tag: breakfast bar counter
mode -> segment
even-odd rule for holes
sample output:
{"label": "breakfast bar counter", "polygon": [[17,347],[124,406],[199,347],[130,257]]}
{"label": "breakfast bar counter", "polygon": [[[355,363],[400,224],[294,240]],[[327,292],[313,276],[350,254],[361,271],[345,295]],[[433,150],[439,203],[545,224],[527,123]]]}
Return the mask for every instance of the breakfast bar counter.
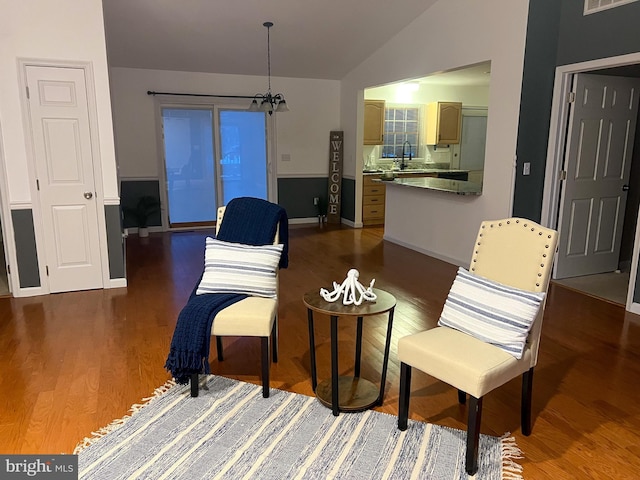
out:
{"label": "breakfast bar counter", "polygon": [[482,191],[482,185],[477,183],[472,182],[432,177],[418,177],[416,178],[396,178],[392,180],[372,180],[375,182],[384,182],[385,185],[390,186],[417,188],[457,194],[460,195],[481,195]]}

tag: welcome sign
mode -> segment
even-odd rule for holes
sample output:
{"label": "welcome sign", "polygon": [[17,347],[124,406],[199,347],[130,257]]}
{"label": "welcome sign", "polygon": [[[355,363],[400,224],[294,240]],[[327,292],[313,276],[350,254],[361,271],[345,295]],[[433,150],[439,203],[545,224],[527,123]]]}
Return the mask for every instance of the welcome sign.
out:
{"label": "welcome sign", "polygon": [[341,219],[341,211],[340,207],[341,203],[342,172],[343,162],[343,131],[330,131],[330,138],[329,174],[328,191],[327,223],[340,223]]}

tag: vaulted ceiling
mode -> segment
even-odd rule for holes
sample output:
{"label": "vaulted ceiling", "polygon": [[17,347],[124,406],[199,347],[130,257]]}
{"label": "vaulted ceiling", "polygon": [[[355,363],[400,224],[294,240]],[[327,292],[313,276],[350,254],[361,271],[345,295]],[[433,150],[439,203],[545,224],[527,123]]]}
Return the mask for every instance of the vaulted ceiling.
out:
{"label": "vaulted ceiling", "polygon": [[433,5],[438,0],[160,0],[103,0],[109,66],[166,70],[253,75],[267,75],[267,29],[262,25],[266,20],[275,23],[270,31],[272,76],[326,79],[340,79]]}

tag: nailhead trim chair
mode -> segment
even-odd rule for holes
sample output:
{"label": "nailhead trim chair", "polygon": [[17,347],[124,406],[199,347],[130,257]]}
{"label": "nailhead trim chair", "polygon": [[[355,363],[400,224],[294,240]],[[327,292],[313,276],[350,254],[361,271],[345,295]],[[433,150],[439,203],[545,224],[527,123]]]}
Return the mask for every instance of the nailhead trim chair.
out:
{"label": "nailhead trim chair", "polygon": [[[223,346],[221,336],[248,336],[261,338],[261,365],[263,392],[263,398],[269,398],[269,382],[271,358],[275,364],[278,360],[278,326],[277,317],[278,299],[250,296],[225,308],[218,313],[213,321],[211,335],[216,337],[217,359],[223,362]],[[199,388],[198,375],[191,375],[191,397],[197,397]],[[225,207],[218,207],[217,214],[216,235],[224,218]],[[279,244],[279,229],[277,228],[274,243]],[[270,343],[272,348],[272,358],[270,354]],[[278,274],[276,269],[276,279]]]}
{"label": "nailhead trim chair", "polygon": [[[467,430],[466,470],[469,475],[476,474],[478,466],[478,448],[483,396],[489,392],[522,374],[521,424],[523,435],[531,434],[531,406],[533,371],[536,364],[544,310],[544,300],[529,333],[521,360],[499,348],[454,329],[442,326],[401,338],[398,343],[398,352],[401,368],[398,426],[400,430],[407,430],[411,375],[413,367],[458,388],[458,401],[465,405],[467,393],[470,399]],[[557,241],[557,232],[520,217],[494,221],[486,221],[481,224],[475,245],[470,267],[472,273],[515,288],[537,292],[547,292]]]}

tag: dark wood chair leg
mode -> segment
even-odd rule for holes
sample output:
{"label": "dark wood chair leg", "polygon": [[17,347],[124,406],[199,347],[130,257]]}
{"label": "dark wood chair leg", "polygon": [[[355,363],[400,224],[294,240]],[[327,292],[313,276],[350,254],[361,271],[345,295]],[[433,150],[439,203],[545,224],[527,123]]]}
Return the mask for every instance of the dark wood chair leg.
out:
{"label": "dark wood chair leg", "polygon": [[458,390],[458,399],[459,403],[463,405],[466,404],[466,393],[461,390]]}
{"label": "dark wood chair leg", "polygon": [[533,367],[523,374],[522,385],[521,414],[521,427],[523,435],[527,436],[531,434],[532,426],[531,418],[532,398],[533,374]]}
{"label": "dark wood chair leg", "polygon": [[478,399],[471,395],[470,397],[468,417],[467,436],[466,467],[466,471],[468,475],[475,475],[478,469],[478,454],[480,427],[482,410],[482,397]]}
{"label": "dark wood chair leg", "polygon": [[263,398],[269,398],[269,388],[270,356],[270,347],[269,343],[270,337],[261,337],[262,374],[263,394]]}
{"label": "dark wood chair leg", "polygon": [[199,391],[199,375],[196,373],[190,375],[190,383],[191,397],[198,397]]}
{"label": "dark wood chair leg", "polygon": [[216,336],[216,343],[217,355],[218,361],[223,361],[223,349],[222,340],[220,336]]}
{"label": "dark wood chair leg", "polygon": [[411,376],[411,366],[402,362],[401,363],[401,373],[399,391],[398,427],[400,430],[405,431],[407,428],[410,392]]}
{"label": "dark wood chair leg", "polygon": [[279,362],[278,361],[278,317],[276,314],[274,324],[272,328],[272,361],[275,363]]}

